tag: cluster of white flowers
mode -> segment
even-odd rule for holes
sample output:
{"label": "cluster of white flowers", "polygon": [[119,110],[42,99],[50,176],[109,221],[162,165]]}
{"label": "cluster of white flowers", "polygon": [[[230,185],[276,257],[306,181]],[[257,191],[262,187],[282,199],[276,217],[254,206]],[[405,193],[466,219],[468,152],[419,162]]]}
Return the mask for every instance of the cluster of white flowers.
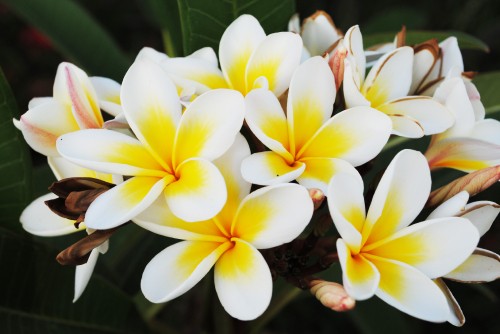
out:
{"label": "cluster of white flowers", "polygon": [[[214,267],[215,289],[226,312],[237,319],[252,320],[262,314],[270,303],[273,283],[270,268],[259,249],[268,249],[296,240],[312,220],[314,207],[309,190],[316,189],[326,196],[331,219],[339,234],[337,249],[345,289],[353,299],[362,300],[376,295],[399,310],[428,321],[463,324],[463,315],[441,277],[462,281],[492,281],[500,276],[499,255],[477,247],[480,236],[488,230],[500,210],[496,202],[467,203],[469,195],[463,191],[442,204],[424,221],[411,225],[424,206],[431,190],[431,169],[447,167],[469,172],[500,164],[500,122],[486,118],[477,90],[466,75],[456,38],[451,37],[439,44],[433,40],[413,47],[394,42],[366,52],[358,25],[341,34],[328,15],[320,11],[300,24],[297,17],[291,19],[289,31],[266,35],[258,21],[250,15],[242,15],[227,28],[220,41],[218,57],[212,48],[203,48],[186,57],[171,58],[150,48],[143,48],[120,84],[108,78],[91,77],[72,64],[62,63],[57,70],[52,97],[32,99],[27,112],[16,123],[30,147],[46,156],[56,178],[89,177],[117,184],[92,201],[81,224],[54,214],[43,203],[56,196],[48,194],[31,203],[20,218],[25,230],[36,235],[55,236],[86,229],[88,233],[114,228],[130,221],[157,234],[182,240],[157,254],[144,269],[140,288],[151,302],[166,302],[188,291]],[[389,164],[366,211],[362,175],[354,168],[374,159],[383,150],[391,135],[415,138],[432,135],[431,143],[425,154],[411,150],[401,150]],[[87,262],[76,267],[75,301],[88,283],[99,253],[106,252],[108,241],[93,249]],[[105,122],[101,110],[112,115]],[[247,139],[239,133],[246,126]]]}

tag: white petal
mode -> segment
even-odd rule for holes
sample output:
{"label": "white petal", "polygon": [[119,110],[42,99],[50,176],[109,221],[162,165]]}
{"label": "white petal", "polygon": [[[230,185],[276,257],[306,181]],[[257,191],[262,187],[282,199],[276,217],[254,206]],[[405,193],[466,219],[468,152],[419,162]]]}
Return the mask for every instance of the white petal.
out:
{"label": "white petal", "polygon": [[451,217],[456,215],[463,211],[466,204],[469,198],[469,195],[467,191],[462,191],[460,192],[444,202],[440,205],[428,216],[426,220],[438,218]]}
{"label": "white petal", "polygon": [[497,216],[500,211],[500,206],[494,202],[486,201],[477,201],[469,204],[465,206],[464,211],[460,213],[460,217],[466,218],[471,221],[474,226],[478,229],[480,236],[483,236],[491,227]]}
{"label": "white petal", "polygon": [[450,217],[446,218],[440,218],[415,224],[399,231],[388,238],[377,243],[363,246],[363,251],[382,258],[391,259],[405,263],[414,267],[422,272],[430,278],[435,278],[443,276],[455,268],[466,260],[474,250],[479,240],[479,234],[473,225],[466,219],[455,217]]}
{"label": "white petal", "polygon": [[329,210],[336,228],[345,243],[355,252],[359,252],[362,240],[361,232],[365,221],[365,206],[363,194],[363,184],[359,179],[347,174],[340,173],[333,177],[328,187],[327,197]]}
{"label": "white petal", "polygon": [[172,181],[171,179],[150,177],[133,177],[107,191],[96,198],[89,207],[85,216],[85,223],[89,228],[100,229],[107,229],[115,227],[124,223],[138,215],[156,200],[168,183]]}
{"label": "white petal", "polygon": [[353,74],[357,76],[355,80],[359,86],[365,79],[366,62],[363,44],[362,35],[358,25],[355,25],[348,30],[345,35],[344,40],[345,46],[349,54],[354,57],[355,64],[350,64],[355,67],[353,67]]}
{"label": "white petal", "polygon": [[120,91],[121,87],[119,83],[111,79],[103,77],[91,77],[90,80],[96,92],[99,103],[102,109],[107,112],[113,116],[117,116],[121,112]]}
{"label": "white petal", "polygon": [[332,177],[338,173],[346,173],[351,175],[358,179],[362,183],[361,177],[355,168],[349,163],[342,159],[330,158],[309,158],[300,160],[306,165],[304,172],[298,177],[296,179],[298,183],[309,189],[315,188],[320,190],[326,194],[328,185]]}
{"label": "white petal", "polygon": [[316,13],[304,20],[302,27],[302,31],[301,35],[304,42],[304,46],[310,51],[313,56],[317,55],[320,56],[341,37],[338,33],[329,15],[322,11],[317,11]]}
{"label": "white petal", "polygon": [[272,185],[282,183],[286,183],[292,181],[301,175],[304,171],[306,166],[301,162],[295,162],[292,166],[279,155],[271,151],[261,152],[255,153],[243,160],[241,170],[244,179],[252,183],[262,185]]}
{"label": "white petal", "polygon": [[248,93],[245,98],[246,114],[245,118],[248,125],[256,137],[267,147],[273,151],[286,158],[292,160],[293,158],[289,151],[289,136],[287,122],[285,114],[278,100],[274,94],[268,90],[262,89],[256,89]]}
{"label": "white petal", "polygon": [[379,105],[387,101],[406,96],[410,88],[412,75],[413,53],[413,49],[409,47],[401,47],[387,54],[380,58],[368,74],[362,87],[362,91],[366,98],[371,102],[374,107]]}
{"label": "white petal", "polygon": [[350,108],[358,106],[370,106],[371,102],[367,100],[361,92],[360,83],[357,83],[355,79],[356,74],[355,69],[355,64],[351,61],[349,61],[349,57],[344,60],[344,68],[343,89],[345,102],[347,108]]}
{"label": "white petal", "polygon": [[341,112],[335,115],[322,126],[298,154],[301,158],[315,157],[330,158],[337,158],[345,160],[354,166],[358,166],[374,158],[382,149],[387,142],[391,131],[392,126],[389,117],[382,113],[370,107],[355,107]]}
{"label": "white petal", "polygon": [[479,121],[475,123],[473,128],[469,136],[472,138],[481,140],[498,145],[500,145],[500,121],[493,119],[485,119]]}
{"label": "white petal", "polygon": [[194,100],[185,111],[182,118],[175,138],[173,164],[177,166],[189,158],[197,157],[212,160],[217,158],[227,151],[233,143],[243,124],[245,108],[243,96],[237,91],[226,89],[216,89],[203,94]]}
{"label": "white petal", "polygon": [[178,217],[186,221],[191,222],[206,220],[211,218],[220,212],[226,202],[227,196],[227,191],[224,179],[215,165],[206,160],[193,158],[183,162],[176,170],[177,180],[169,184],[165,191],[165,195],[167,203],[171,211]]}
{"label": "white petal", "polygon": [[392,128],[393,126],[392,134],[408,138],[419,138],[423,137],[425,133],[423,128],[417,120],[409,116],[401,115],[389,115],[392,122]]}
{"label": "white petal", "polygon": [[59,136],[63,134],[79,130],[79,127],[71,113],[71,109],[67,109],[65,106],[54,99],[50,99],[44,103],[38,104],[34,108],[29,110],[21,116],[17,126],[21,130],[26,141],[31,148],[40,153],[49,156],[57,156],[59,155],[56,149],[56,141]]}
{"label": "white petal", "polygon": [[80,128],[84,129],[91,128],[101,128],[103,120],[98,103],[97,95],[86,73],[72,64],[63,62],[58,67],[54,84],[53,93],[54,99],[64,104],[66,108],[71,108],[74,117]]}
{"label": "white petal", "polygon": [[262,314],[266,309],[270,302],[272,294],[272,279],[270,271],[266,262],[262,255],[251,245],[240,239],[236,239],[234,247],[226,252],[220,257],[215,266],[214,279],[215,287],[220,301],[226,311],[233,317],[242,320],[253,320]]}
{"label": "white petal", "polygon": [[302,51],[302,40],[299,35],[288,32],[279,32],[267,36],[259,45],[250,58],[246,70],[246,81],[247,91],[253,90],[256,80],[260,77],[265,77],[269,84],[269,88],[277,96],[283,94],[288,87],[293,73],[299,64]]}
{"label": "white petal", "polygon": [[231,87],[242,92],[246,92],[245,74],[248,62],[251,56],[258,46],[264,39],[266,35],[259,22],[252,15],[241,15],[228,26],[221,38],[219,48],[219,58],[222,71],[227,82],[230,83]]}
{"label": "white petal", "polygon": [[20,217],[20,221],[24,229],[29,233],[40,236],[57,236],[77,232],[86,228],[82,223],[77,229],[74,225],[75,221],[64,218],[57,215],[49,209],[49,207],[45,205],[45,201],[57,198],[57,196],[51,193],[42,196],[36,199],[27,206],[23,211]]}
{"label": "white petal", "polygon": [[435,322],[444,322],[448,320],[449,312],[447,301],[443,293],[432,280],[419,271],[412,267],[403,263],[399,262],[370,256],[368,260],[372,261],[380,272],[380,284],[376,294],[380,298],[390,305],[410,315],[423,320]]}
{"label": "white petal", "polygon": [[488,250],[477,248],[471,256],[451,272],[444,276],[444,277],[449,279],[468,283],[472,282],[476,283],[485,282],[490,282],[500,278],[500,256]]}
{"label": "white petal", "polygon": [[390,101],[378,107],[377,109],[389,115],[401,115],[408,116],[416,120],[423,130],[425,135],[429,135],[439,133],[444,131],[453,125],[454,121],[454,117],[448,109],[438,102],[429,97],[419,96],[410,96]]}
{"label": "white petal", "polygon": [[290,132],[290,136],[294,141],[294,146],[291,151],[296,152],[300,150],[303,146],[331,116],[336,95],[335,82],[335,78],[326,61],[321,57],[313,57],[301,64],[294,73],[290,83],[287,104],[287,112],[288,128]]}
{"label": "white petal", "polygon": [[152,61],[140,60],[133,63],[125,75],[122,86],[121,95],[122,106],[127,120],[135,135],[162,166],[166,169],[172,155],[173,145],[176,130],[181,118],[181,104],[175,87],[165,71],[157,64]]}
{"label": "white petal", "polygon": [[97,248],[92,250],[86,263],[81,265],[76,266],[75,275],[75,288],[73,302],[76,302],[80,297],[84,291],[90,279],[96,264],[99,255],[99,251]]}
{"label": "white petal", "polygon": [[439,137],[448,137],[467,136],[473,128],[475,123],[475,117],[473,108],[469,98],[468,97],[465,86],[461,78],[454,78],[445,81],[439,86],[434,95],[434,98],[445,105],[453,114],[455,118],[455,122],[453,126]]}
{"label": "white petal", "polygon": [[235,216],[231,230],[231,235],[237,236],[259,249],[271,248],[289,242],[298,237],[308,224],[311,218],[314,209],[313,204],[308,191],[304,187],[294,184],[280,184],[259,189],[253,192],[243,200]]}
{"label": "white petal", "polygon": [[431,189],[431,180],[429,168],[425,157],[419,152],[411,150],[403,150],[396,155],[387,168],[379,183],[372,200],[363,232],[363,236],[370,241],[379,240],[392,234],[396,231],[408,226],[416,217],[419,214],[427,200]]}
{"label": "white petal", "polygon": [[245,138],[240,134],[238,134],[234,143],[226,153],[214,161],[214,165],[218,168],[224,178],[228,194],[226,203],[223,209],[218,215],[221,221],[231,222],[239,205],[245,196],[249,194],[251,189],[251,184],[244,179],[241,173],[241,165],[243,160],[251,154],[249,146]]}
{"label": "white petal", "polygon": [[378,287],[380,279],[380,274],[375,266],[363,256],[359,255],[360,254],[352,256],[351,251],[342,239],[338,239],[336,244],[339,257],[339,261],[341,265],[343,274],[343,285],[349,295],[355,299],[360,300],[364,300],[373,296]]}
{"label": "white petal", "polygon": [[191,54],[186,57],[187,58],[197,59],[202,60],[206,62],[215,68],[218,68],[218,61],[217,56],[213,48],[211,47],[204,47],[197,50]]}
{"label": "white petal", "polygon": [[88,130],[82,130],[64,135],[58,138],[57,143],[57,147],[60,154],[65,158],[74,163],[85,167],[91,169],[103,172],[125,175],[147,175],[161,177],[165,176],[167,172],[159,164],[142,145],[138,140],[127,135],[115,131],[100,129],[90,129]]}
{"label": "white petal", "polygon": [[189,241],[184,241],[172,245],[156,255],[148,264],[143,273],[141,281],[141,289],[145,297],[152,302],[157,303],[165,302],[173,299],[185,293],[199,282],[210,270],[221,255],[230,245],[229,243],[224,244],[211,242]]}
{"label": "white petal", "polygon": [[439,44],[442,54],[442,67],[441,71],[443,76],[447,75],[449,70],[454,67],[458,67],[459,71],[462,72],[464,71],[464,66],[462,57],[457,38],[452,36],[443,41]]}
{"label": "white petal", "polygon": [[447,321],[453,325],[459,327],[465,324],[465,317],[458,303],[455,298],[442,279],[435,279],[434,281],[444,294],[447,300],[450,312]]}

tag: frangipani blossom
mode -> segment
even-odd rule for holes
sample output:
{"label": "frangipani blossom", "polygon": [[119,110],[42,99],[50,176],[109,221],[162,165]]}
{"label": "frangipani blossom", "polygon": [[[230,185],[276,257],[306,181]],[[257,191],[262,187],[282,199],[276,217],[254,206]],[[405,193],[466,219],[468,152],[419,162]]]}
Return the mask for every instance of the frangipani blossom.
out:
{"label": "frangipani blossom", "polygon": [[57,147],[62,156],[77,164],[100,171],[132,177],[98,197],[89,207],[85,219],[87,226],[96,229],[108,229],[119,225],[133,218],[163,194],[170,208],[175,215],[187,221],[197,221],[211,218],[222,209],[227,197],[224,181],[219,170],[210,162],[221,155],[230,147],[241,127],[244,115],[244,100],[240,93],[230,90],[214,90],[201,95],[182,113],[176,88],[164,70],[155,62],[147,60],[137,60],[125,75],[122,86],[121,101],[125,116],[137,139],[118,132],[107,130],[84,130],[59,137]]}
{"label": "frangipani blossom", "polygon": [[369,209],[366,214],[362,186],[357,179],[347,174],[340,174],[333,177],[328,189],[328,204],[332,218],[341,237],[337,242],[337,249],[343,273],[343,284],[349,294],[355,299],[362,300],[375,295],[396,308],[415,317],[434,322],[443,322],[449,319],[449,310],[446,297],[440,289],[432,280],[447,274],[469,257],[474,250],[479,240],[479,232],[466,218],[448,217],[433,219],[410,225],[423,207],[429,195],[431,187],[430,171],[423,155],[416,151],[402,150],[391,162],[379,183]]}
{"label": "frangipani blossom", "polygon": [[[488,201],[478,201],[467,204],[470,195],[465,191],[462,191],[439,206],[431,213],[428,219],[433,219],[448,216],[454,216],[466,218],[476,227],[482,237],[491,227],[500,210],[500,206],[494,202]],[[500,256],[497,254],[488,250],[480,248],[476,248],[472,254],[465,261],[452,271],[442,277],[452,280],[465,283],[473,283],[490,282],[500,278]],[[447,288],[444,282],[441,280],[437,283],[445,292],[450,306],[450,317],[447,321],[456,326],[460,326],[464,324],[465,318],[458,304],[451,293]]]}
{"label": "frangipani blossom", "polygon": [[484,113],[482,116],[475,113],[470,99],[467,93],[464,81],[460,78],[450,78],[443,82],[435,92],[434,99],[446,105],[453,114],[455,119],[454,125],[446,131],[434,136],[425,154],[431,169],[447,167],[469,172],[500,164],[500,122],[494,119],[484,119]]}
{"label": "frangipani blossom", "polygon": [[272,277],[266,261],[258,250],[274,247],[291,241],[299,235],[307,225],[313,213],[313,204],[307,189],[295,184],[284,184],[262,188],[250,193],[250,184],[243,180],[240,173],[241,160],[250,154],[248,145],[242,136],[238,136],[232,147],[221,157],[214,162],[221,171],[225,179],[229,196],[223,210],[211,220],[201,222],[189,223],[176,218],[168,208],[164,199],[160,197],[151,207],[136,218],[136,222],[143,227],[159,234],[183,240],[167,248],[154,257],[144,270],[141,282],[141,288],[146,298],[155,303],[167,302],[186,292],[195,285],[214,267],[215,287],[219,298],[224,308],[231,316],[243,320],[252,320],[262,314],[270,303],[272,292]]}
{"label": "frangipani blossom", "polygon": [[442,132],[453,124],[453,118],[450,112],[442,105],[430,97],[424,96],[408,96],[412,79],[413,57],[413,49],[409,47],[401,47],[387,53],[376,62],[365,78],[366,62],[361,34],[358,26],[353,26],[346,34],[344,41],[349,54],[345,61],[343,86],[345,102],[347,107],[364,106],[370,106],[388,115],[392,119],[393,134],[413,138]]}
{"label": "frangipani blossom", "polygon": [[286,116],[276,96],[266,90],[254,90],[246,96],[246,122],[257,138],[272,151],[258,152],[245,159],[242,165],[242,174],[247,181],[261,185],[270,185],[295,180],[308,188],[320,188],[325,194],[327,185],[332,175],[340,171],[358,175],[353,167],[363,164],[376,156],[388,140],[392,124],[387,116],[369,107],[358,107],[343,111],[331,117],[336,91],[332,73],[326,61],[320,57],[313,57],[301,64],[294,74],[289,87]]}
{"label": "frangipani blossom", "polygon": [[300,34],[302,38],[304,46],[302,58],[304,60],[313,56],[322,56],[325,52],[329,52],[334,45],[336,43],[343,37],[342,33],[338,30],[329,14],[323,11],[319,10],[312,15],[304,19],[304,20],[301,26],[298,14],[293,15],[289,21],[288,30]]}
{"label": "frangipani blossom", "polygon": [[22,115],[19,121],[13,120],[16,127],[21,130],[28,145],[36,151],[47,156],[59,156],[56,147],[56,140],[61,135],[83,129],[102,128],[103,122],[100,107],[115,115],[119,110],[119,101],[116,97],[120,89],[119,84],[110,79],[104,78],[89,78],[86,73],[71,63],[61,63],[57,70],[53,90],[53,97],[34,98],[30,101],[27,112]]}
{"label": "frangipani blossom", "polygon": [[302,40],[299,35],[289,32],[280,32],[266,35],[259,22],[252,15],[241,15],[228,26],[221,38],[219,49],[219,58],[222,72],[230,88],[237,90],[245,95],[256,88],[267,88],[277,96],[283,94],[288,87],[293,72],[300,62],[302,47]]}

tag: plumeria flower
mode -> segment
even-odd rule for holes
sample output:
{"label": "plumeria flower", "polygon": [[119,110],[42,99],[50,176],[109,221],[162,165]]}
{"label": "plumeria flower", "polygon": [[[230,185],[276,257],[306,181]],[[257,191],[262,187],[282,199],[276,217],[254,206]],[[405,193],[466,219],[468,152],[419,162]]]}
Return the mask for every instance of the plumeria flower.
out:
{"label": "plumeria flower", "polygon": [[424,156],[418,152],[410,150],[402,150],[392,161],[381,179],[367,213],[365,209],[362,184],[355,178],[347,174],[340,174],[333,177],[328,189],[328,204],[332,218],[341,238],[337,240],[337,249],[343,273],[343,283],[349,295],[358,300],[364,300],[375,295],[394,307],[417,318],[435,322],[443,322],[449,319],[449,310],[446,297],[432,279],[444,276],[461,264],[472,254],[479,240],[479,232],[468,219],[456,217],[445,217],[426,221],[410,225],[426,203],[431,187],[430,171]]}
{"label": "plumeria flower", "polygon": [[[442,204],[433,211],[427,219],[432,219],[451,216],[467,218],[477,229],[482,237],[491,227],[500,210],[500,206],[496,203],[489,201],[478,201],[467,204],[470,195],[465,191],[462,191]],[[497,254],[488,250],[480,248],[476,248],[470,256],[465,261],[452,271],[442,277],[452,280],[465,283],[475,283],[490,282],[500,278],[500,256]],[[460,326],[464,324],[465,318],[457,302],[442,280],[439,280],[438,284],[445,291],[450,307],[450,318],[447,320],[455,326]]]}
{"label": "plumeria flower", "polygon": [[345,60],[343,87],[346,107],[363,106],[370,106],[388,115],[392,119],[393,134],[406,137],[415,138],[442,132],[453,124],[453,118],[450,112],[442,105],[430,97],[424,96],[408,96],[412,79],[413,57],[413,49],[409,47],[400,47],[382,56],[374,65],[365,78],[366,64],[361,33],[358,27],[354,25],[346,34],[345,42],[350,55]]}
{"label": "plumeria flower", "polygon": [[156,203],[137,217],[136,222],[143,227],[159,234],[183,240],[167,248],[154,257],[144,270],[141,282],[141,289],[148,300],[156,303],[167,302],[185,293],[195,285],[214,267],[215,287],[222,305],[231,316],[243,320],[252,320],[262,314],[270,303],[272,292],[272,279],[269,267],[258,249],[265,249],[277,246],[293,240],[302,232],[307,225],[313,213],[313,204],[306,189],[296,184],[284,184],[262,188],[250,193],[250,184],[241,178],[240,167],[242,159],[250,154],[248,144],[242,136],[238,136],[231,149],[213,163],[218,166],[226,181],[228,200],[221,212],[211,220],[200,222],[190,223],[180,220],[168,209],[163,198],[159,198]]}
{"label": "plumeria flower", "polygon": [[60,135],[83,129],[101,128],[103,124],[103,119],[100,108],[114,114],[119,110],[119,101],[116,97],[120,89],[119,84],[110,79],[104,78],[97,78],[89,79],[85,72],[70,63],[61,63],[57,70],[53,90],[53,97],[34,98],[30,101],[27,112],[22,115],[19,121],[13,120],[16,127],[21,130],[25,139],[30,147],[42,154],[50,157],[59,155],[56,149],[56,140]]}
{"label": "plumeria flower", "polygon": [[376,156],[388,140],[392,126],[388,117],[369,107],[358,107],[343,111],[331,117],[336,91],[332,73],[326,61],[320,57],[313,57],[304,62],[295,72],[291,81],[288,95],[286,115],[282,109],[278,100],[273,94],[265,90],[254,90],[246,96],[246,122],[257,138],[272,151],[254,153],[242,163],[242,174],[247,181],[261,185],[269,185],[296,180],[307,188],[320,188],[324,193],[331,176],[340,171],[358,175],[353,167],[363,164]]}
{"label": "plumeria flower", "polygon": [[[100,77],[89,78],[84,71],[69,63],[61,63],[57,70],[53,91],[53,97],[35,98],[30,101],[28,111],[22,115],[20,121],[14,120],[16,127],[21,130],[26,141],[33,149],[42,154],[48,156],[48,163],[57,180],[73,177],[86,177],[97,178],[104,181],[117,183],[121,182],[121,178],[78,166],[60,157],[56,149],[56,140],[60,135],[81,129],[100,128],[104,125],[100,109],[115,115],[121,112],[119,95],[120,85],[111,79]],[[87,229],[84,223],[75,226],[75,221],[55,215],[45,204],[45,201],[55,199],[55,195],[48,193],[36,199],[26,207],[21,214],[20,221],[24,229],[29,233],[40,236],[58,236],[76,232]],[[75,287],[74,302],[78,299],[87,285],[96,263],[99,254],[108,251],[108,241],[92,251],[86,264],[77,266],[75,276]]]}
{"label": "plumeria flower", "polygon": [[285,92],[289,85],[292,73],[299,64],[302,50],[302,40],[299,35],[289,32],[280,32],[271,34],[267,36],[257,19],[250,15],[242,15],[228,26],[221,38],[219,49],[219,58],[222,72],[230,88],[237,90],[245,95],[255,88],[267,88],[278,97]]}
{"label": "plumeria flower", "polygon": [[460,78],[450,78],[442,83],[435,93],[434,99],[446,105],[449,110],[454,114],[455,122],[451,128],[444,132],[434,136],[425,154],[431,169],[447,167],[469,172],[500,164],[500,122],[494,119],[484,119],[484,114],[481,116],[474,112],[474,108],[468,95],[464,81]]}
{"label": "plumeria flower", "polygon": [[329,14],[323,11],[319,10],[312,15],[306,18],[300,26],[299,14],[293,15],[289,21],[288,30],[301,35],[304,45],[302,59],[304,60],[313,56],[322,56],[325,52],[329,52],[335,44],[342,38],[343,34],[338,30]]}
{"label": "plumeria flower", "polygon": [[129,69],[123,81],[121,93],[121,101],[125,116],[137,139],[115,131],[97,129],[85,130],[61,136],[58,140],[57,147],[62,156],[81,166],[108,173],[130,176],[127,180],[98,197],[90,206],[85,216],[86,226],[97,229],[107,229],[120,225],[133,218],[163,194],[170,208],[175,215],[187,221],[197,221],[211,218],[221,210],[227,198],[226,188],[221,174],[211,161],[221,155],[230,147],[242,125],[244,114],[244,100],[240,93],[230,90],[212,90],[200,96],[182,113],[176,87],[162,68],[153,61],[137,60]]}

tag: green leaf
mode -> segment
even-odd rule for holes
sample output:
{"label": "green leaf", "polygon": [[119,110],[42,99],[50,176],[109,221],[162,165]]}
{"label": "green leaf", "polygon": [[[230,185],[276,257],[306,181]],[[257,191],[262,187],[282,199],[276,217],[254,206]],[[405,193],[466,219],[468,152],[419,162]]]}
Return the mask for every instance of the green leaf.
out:
{"label": "green leaf", "polygon": [[239,0],[214,1],[194,0],[178,0],[179,9],[181,21],[183,40],[185,54],[191,53],[202,47],[209,46],[217,50],[220,38],[228,25],[235,19],[243,14],[250,14],[256,17],[263,27],[267,34],[286,29],[289,19],[293,15],[295,8],[295,4],[293,0],[253,0],[247,1]]}
{"label": "green leaf", "polygon": [[499,71],[480,74],[474,78],[473,82],[476,86],[479,91],[481,96],[481,100],[486,110],[487,115],[491,118],[491,114],[500,112],[500,70]]}
{"label": "green leaf", "polygon": [[32,181],[31,176],[31,162],[28,148],[23,139],[20,131],[16,129],[13,123],[13,118],[18,116],[18,109],[11,91],[1,69],[0,70],[0,213],[0,226],[20,231],[22,226],[19,223],[19,217],[21,212],[31,198]]}
{"label": "green leaf", "polygon": [[[412,45],[417,44],[433,38],[436,38],[439,42],[451,36],[455,36],[458,40],[459,46],[462,49],[468,49],[477,50],[485,52],[489,52],[489,47],[484,42],[477,38],[464,32],[456,31],[407,31],[406,38],[406,45]],[[363,35],[363,39],[365,48],[384,43],[389,43],[393,41],[396,33],[394,31],[389,33],[380,33]]]}
{"label": "green leaf", "polygon": [[178,5],[176,0],[147,0],[140,3],[146,14],[155,25],[160,29],[161,29],[166,53],[171,57],[179,56],[183,53],[182,44],[182,37]]}
{"label": "green leaf", "polygon": [[107,76],[120,81],[131,62],[122,52],[111,37],[80,5],[73,1],[63,0],[0,0],[7,5],[20,16],[49,37],[56,49],[71,61],[82,67],[94,75]]}
{"label": "green leaf", "polygon": [[140,317],[130,297],[100,278],[93,277],[83,295],[76,303],[72,303],[73,295],[74,267],[62,267],[54,260],[55,254],[38,244],[0,228],[0,265],[3,269],[0,279],[0,332],[5,334],[32,333],[48,334],[61,333],[148,333],[146,326]]}

